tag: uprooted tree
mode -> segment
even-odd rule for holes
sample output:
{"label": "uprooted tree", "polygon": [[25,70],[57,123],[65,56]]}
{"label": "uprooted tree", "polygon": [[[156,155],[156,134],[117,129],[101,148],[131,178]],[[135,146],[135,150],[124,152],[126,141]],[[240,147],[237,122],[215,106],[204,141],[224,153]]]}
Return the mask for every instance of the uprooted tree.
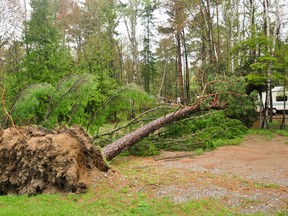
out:
{"label": "uprooted tree", "polygon": [[[37,194],[47,192],[63,191],[80,192],[84,191],[89,184],[98,177],[95,170],[106,171],[109,169],[104,160],[111,160],[122,152],[131,147],[139,141],[160,128],[165,126],[173,122],[184,118],[203,110],[220,109],[226,108],[228,104],[227,101],[223,95],[236,96],[237,92],[229,91],[206,94],[206,85],[201,95],[195,101],[191,106],[179,106],[179,109],[163,116],[141,127],[104,147],[101,154],[100,149],[96,148],[91,139],[84,130],[80,128],[49,130],[32,127],[19,127],[14,125],[12,117],[8,116],[12,122],[12,126],[4,130],[0,130],[0,195],[12,193],[21,194]],[[2,105],[5,111],[6,115],[9,115],[5,107],[4,93],[2,99]]]}
{"label": "uprooted tree", "polygon": [[166,126],[171,123],[178,120],[185,118],[202,111],[216,109],[233,108],[230,110],[236,110],[236,115],[234,112],[232,116],[240,118],[242,117],[240,112],[242,112],[241,105],[245,107],[245,103],[250,103],[251,105],[250,110],[254,110],[255,106],[254,102],[249,99],[245,93],[245,84],[241,80],[235,81],[230,80],[230,82],[226,80],[221,81],[215,80],[202,85],[203,89],[202,92],[192,104],[188,106],[180,106],[178,110],[165,115],[125,135],[121,138],[109,144],[102,149],[102,154],[108,161],[112,159],[118,155],[122,152],[128,149],[141,140],[162,127]]}

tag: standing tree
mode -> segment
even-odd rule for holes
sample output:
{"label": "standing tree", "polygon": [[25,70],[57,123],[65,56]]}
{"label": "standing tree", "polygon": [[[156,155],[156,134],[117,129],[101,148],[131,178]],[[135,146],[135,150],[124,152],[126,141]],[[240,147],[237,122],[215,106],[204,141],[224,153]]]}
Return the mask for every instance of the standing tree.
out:
{"label": "standing tree", "polygon": [[24,62],[25,69],[22,75],[23,79],[26,80],[27,84],[43,82],[55,83],[70,72],[72,63],[72,59],[67,48],[63,45],[61,45],[61,37],[56,27],[56,12],[53,0],[52,2],[45,0],[32,0],[31,3],[32,10],[31,20],[27,22],[24,34],[24,42],[26,46],[26,56]]}
{"label": "standing tree", "polygon": [[127,5],[122,3],[123,17],[129,41],[129,49],[132,60],[131,59],[132,68],[132,72],[131,70],[132,76],[132,82],[135,83],[139,83],[139,70],[138,72],[139,67],[138,62],[139,64],[139,47],[138,49],[139,44],[137,36],[138,20],[139,22],[138,17],[140,16],[141,12],[141,0],[128,0],[128,1]]}
{"label": "standing tree", "polygon": [[153,14],[156,8],[156,1],[146,0],[143,3],[143,10],[142,17],[144,18],[143,22],[144,30],[143,49],[142,54],[143,58],[142,73],[144,83],[144,87],[145,91],[149,93],[150,92],[151,80],[153,85],[154,84],[153,79],[154,81],[155,73],[155,59],[152,52],[152,41],[154,25],[154,20],[155,18]]}
{"label": "standing tree", "polygon": [[176,84],[179,89],[179,96],[177,91],[177,97],[181,96],[180,97],[180,102],[181,104],[185,104],[185,95],[184,84],[183,73],[182,52],[182,35],[184,28],[186,18],[185,7],[184,1],[177,1],[173,0],[168,3],[168,8],[167,13],[169,17],[168,21],[170,25],[171,26],[161,31],[169,33],[173,32],[176,42],[176,55],[177,59],[176,68],[176,72],[178,77],[177,82],[177,84]]}
{"label": "standing tree", "polygon": [[175,73],[175,44],[173,38],[169,37],[170,38],[165,38],[160,40],[158,46],[156,50],[157,60],[157,70],[162,75],[157,79],[157,83],[161,83],[159,84],[158,95],[159,97],[165,100],[173,98],[174,98],[178,95],[175,95],[176,90],[175,81],[177,77]]}

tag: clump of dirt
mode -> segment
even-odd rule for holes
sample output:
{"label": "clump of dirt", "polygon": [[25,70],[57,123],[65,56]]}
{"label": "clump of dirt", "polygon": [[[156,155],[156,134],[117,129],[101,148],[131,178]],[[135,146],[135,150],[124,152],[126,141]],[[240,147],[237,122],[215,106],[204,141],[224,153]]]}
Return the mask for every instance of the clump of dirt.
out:
{"label": "clump of dirt", "polygon": [[92,175],[99,174],[103,171],[107,171],[108,167],[103,159],[101,152],[97,147],[92,145],[92,141],[85,131],[79,127],[71,128],[73,129],[64,128],[54,131],[33,127],[24,127],[20,128],[10,128],[0,131],[0,195],[12,194],[26,194],[33,195],[42,193],[65,192],[71,192],[80,193],[86,190],[87,186],[92,182]]}

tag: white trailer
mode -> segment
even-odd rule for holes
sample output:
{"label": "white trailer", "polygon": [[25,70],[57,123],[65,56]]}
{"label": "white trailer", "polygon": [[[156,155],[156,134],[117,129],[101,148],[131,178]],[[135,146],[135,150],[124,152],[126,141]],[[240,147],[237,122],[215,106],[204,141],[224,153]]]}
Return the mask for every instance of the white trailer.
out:
{"label": "white trailer", "polygon": [[[288,110],[288,105],[287,98],[288,92],[287,90],[284,95],[284,89],[282,86],[277,86],[279,87],[274,87],[272,90],[272,97],[273,109],[273,113],[276,114],[278,112],[283,112],[284,110],[284,101],[286,101],[286,106],[285,110]],[[266,92],[262,92],[262,102],[265,107]],[[269,103],[269,109],[270,107],[270,101]]]}

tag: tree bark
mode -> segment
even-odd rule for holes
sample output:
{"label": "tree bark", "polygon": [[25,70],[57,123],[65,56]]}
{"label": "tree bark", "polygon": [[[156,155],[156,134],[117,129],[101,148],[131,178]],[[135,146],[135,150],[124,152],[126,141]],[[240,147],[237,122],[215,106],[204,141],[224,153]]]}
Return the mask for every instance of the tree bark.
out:
{"label": "tree bark", "polygon": [[179,32],[176,33],[177,47],[177,58],[178,60],[177,65],[178,79],[180,91],[180,102],[183,106],[185,102],[184,89],[183,79],[182,68],[182,61],[181,44],[181,33]]}
{"label": "tree bark", "polygon": [[188,53],[187,48],[186,37],[185,33],[184,28],[183,28],[182,32],[184,52],[185,60],[185,73],[186,77],[185,81],[185,85],[186,101],[185,99],[187,105],[188,103],[189,105],[190,99],[190,77],[189,70]]}
{"label": "tree bark", "polygon": [[[106,146],[102,149],[103,156],[109,161],[118,155],[122,152],[128,149],[141,140],[146,137],[160,128],[180,119],[184,118],[191,114],[196,113],[200,110],[200,106],[201,98],[191,106],[186,106],[188,107],[181,108],[174,112],[170,113],[155,120],[141,127],[117,140],[110,144]],[[211,105],[206,108],[207,110],[212,109],[218,109],[223,108],[224,104],[218,104],[218,98],[219,97],[215,96],[214,101]]]}

